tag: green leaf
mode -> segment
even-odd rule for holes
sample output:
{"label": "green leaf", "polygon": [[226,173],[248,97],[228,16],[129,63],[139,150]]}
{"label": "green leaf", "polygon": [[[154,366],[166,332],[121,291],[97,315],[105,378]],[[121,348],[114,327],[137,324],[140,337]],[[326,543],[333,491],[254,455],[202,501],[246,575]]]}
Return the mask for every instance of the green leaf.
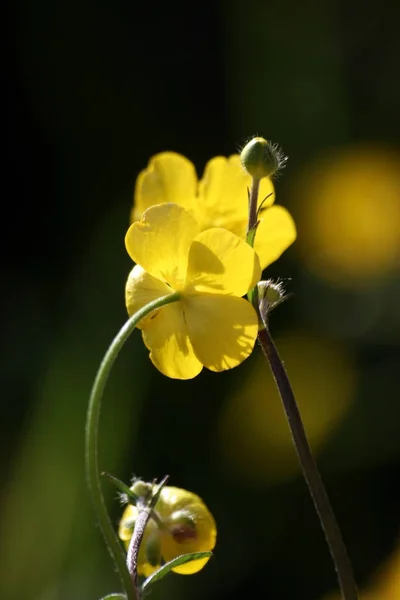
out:
{"label": "green leaf", "polygon": [[116,593],[117,594],[112,593],[100,599],[101,600],[126,600],[126,596],[124,594]]}
{"label": "green leaf", "polygon": [[170,561],[165,564],[156,571],[145,580],[142,586],[142,592],[149,587],[149,586],[163,578],[166,575],[174,568],[178,566],[194,560],[211,557],[213,553],[208,551],[206,552],[197,552],[185,554],[181,555]]}

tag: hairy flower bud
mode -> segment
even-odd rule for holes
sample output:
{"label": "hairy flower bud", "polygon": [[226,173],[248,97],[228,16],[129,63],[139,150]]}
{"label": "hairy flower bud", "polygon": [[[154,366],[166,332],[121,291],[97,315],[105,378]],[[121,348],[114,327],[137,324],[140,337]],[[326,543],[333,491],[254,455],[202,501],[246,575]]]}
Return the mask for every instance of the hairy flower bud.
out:
{"label": "hairy flower bud", "polygon": [[241,161],[243,166],[252,177],[259,180],[265,177],[272,177],[277,171],[283,167],[287,159],[277,145],[273,144],[261,137],[255,137],[245,145],[241,153]]}
{"label": "hairy flower bud", "polygon": [[[138,574],[148,576],[156,570],[165,561],[167,562],[185,553],[209,551],[214,548],[216,540],[216,525],[213,517],[200,497],[193,493],[176,487],[164,486],[153,509],[154,517],[148,521],[139,550]],[[137,507],[129,504],[124,511],[119,527],[119,536],[128,548],[139,512]],[[209,558],[202,558],[176,566],[171,570],[181,574],[191,574],[201,570]],[[139,486],[136,481],[131,489],[137,494]],[[139,483],[152,488],[152,484]]]}
{"label": "hairy flower bud", "polygon": [[138,497],[145,500],[151,497],[153,490],[152,484],[143,481],[139,479],[135,479],[131,487],[131,491]]}
{"label": "hairy flower bud", "polygon": [[262,320],[265,321],[272,310],[286,298],[284,287],[282,282],[275,282],[271,280],[261,281],[257,284],[259,310]]}

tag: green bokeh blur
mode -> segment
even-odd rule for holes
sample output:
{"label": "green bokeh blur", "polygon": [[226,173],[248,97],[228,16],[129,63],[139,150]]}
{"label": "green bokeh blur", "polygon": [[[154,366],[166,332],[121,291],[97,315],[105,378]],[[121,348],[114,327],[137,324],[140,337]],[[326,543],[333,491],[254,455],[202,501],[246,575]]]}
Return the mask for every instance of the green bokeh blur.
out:
{"label": "green bokeh blur", "polygon": [[[170,149],[189,156],[201,174],[207,159],[219,154],[230,155],[255,132],[281,144],[291,160],[276,184],[278,202],[288,207],[298,222],[299,240],[266,274],[286,279],[292,297],[273,315],[272,328],[297,393],[307,429],[351,555],[359,584],[363,588],[396,549],[400,530],[400,230],[400,86],[397,69],[400,53],[395,4],[338,0],[270,2],[251,0],[137,3],[120,0],[114,2],[19,0],[9,4],[8,70],[4,77],[10,101],[5,120],[9,130],[3,198],[2,410],[0,524],[0,599],[5,600],[94,600],[120,587],[92,513],[84,478],[83,435],[88,396],[98,363],[125,318],[124,283],[131,264],[123,246],[135,178],[153,153]],[[167,380],[152,367],[137,331],[122,352],[107,388],[101,420],[100,467],[127,481],[135,474],[150,480],[170,473],[172,484],[201,494],[217,520],[219,536],[214,557],[202,572],[192,577],[170,575],[151,592],[154,600],[264,598],[276,600],[317,600],[336,588],[335,574],[307,490],[301,478],[268,368],[259,362],[258,351],[238,369],[222,374],[204,373],[189,382]],[[115,524],[121,511],[114,489],[105,481],[104,489]]]}

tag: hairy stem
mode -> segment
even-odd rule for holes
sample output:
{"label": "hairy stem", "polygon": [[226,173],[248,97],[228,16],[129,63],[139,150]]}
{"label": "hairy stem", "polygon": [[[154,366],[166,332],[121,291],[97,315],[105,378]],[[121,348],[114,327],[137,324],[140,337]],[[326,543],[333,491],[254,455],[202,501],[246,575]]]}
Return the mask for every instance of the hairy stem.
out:
{"label": "hairy stem", "polygon": [[158,485],[156,491],[153,487],[151,498],[145,497],[139,497],[136,505],[138,512],[138,516],[135,522],[133,533],[129,544],[126,563],[134,585],[138,600],[141,600],[141,591],[138,582],[138,565],[139,551],[147,524],[150,518],[155,518],[160,527],[165,527],[162,523],[154,509],[157,503],[163,488],[169,479],[169,475],[166,475]]}
{"label": "hairy stem", "polygon": [[137,570],[138,564],[138,558],[140,546],[146,526],[151,516],[151,508],[144,506],[138,506],[138,516],[135,522],[134,530],[129,544],[126,562],[130,575],[132,579],[136,594],[138,600],[141,600],[140,590],[138,584],[138,574]]}
{"label": "hairy stem", "polygon": [[126,565],[124,552],[107,512],[101,488],[100,476],[98,464],[98,433],[101,402],[107,380],[113,365],[120,351],[138,323],[151,312],[168,304],[179,300],[179,294],[175,293],[160,298],[151,302],[131,316],[111,343],[99,367],[91,392],[87,415],[85,435],[85,458],[86,474],[88,485],[99,524],[108,549],[115,562],[127,600],[138,600],[131,576]]}

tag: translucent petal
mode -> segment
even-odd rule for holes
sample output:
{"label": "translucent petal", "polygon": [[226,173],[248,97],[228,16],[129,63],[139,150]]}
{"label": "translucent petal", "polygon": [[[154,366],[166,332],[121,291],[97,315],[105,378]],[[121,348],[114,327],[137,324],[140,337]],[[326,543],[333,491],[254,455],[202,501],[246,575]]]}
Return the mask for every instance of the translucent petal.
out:
{"label": "translucent petal", "polygon": [[143,340],[145,344],[150,351],[150,358],[158,370],[165,375],[171,378],[182,379],[190,379],[199,374],[202,369],[202,365],[195,354],[189,337],[181,302],[178,302],[164,307],[152,318],[151,325],[143,329]]}
{"label": "translucent petal", "polygon": [[172,152],[163,152],[152,157],[146,169],[141,172],[136,181],[134,197],[134,206],[132,210],[131,217],[132,222],[138,220],[144,211],[154,205],[167,202],[175,203],[185,207],[189,210],[193,209],[195,203],[194,199],[197,191],[197,177],[194,166],[191,162],[182,155]]}
{"label": "translucent petal", "polygon": [[[228,158],[219,156],[212,159],[207,163],[203,177],[199,185],[199,208],[201,212],[200,223],[202,230],[211,227],[223,227],[239,235],[245,231],[248,217],[248,191],[251,185],[251,178],[244,170],[241,164],[239,155],[233,155]],[[260,181],[259,204],[267,196],[274,192],[273,183],[267,178]],[[270,206],[274,200],[274,194],[266,202],[263,206]]]}
{"label": "translucent petal", "polygon": [[188,329],[195,353],[204,366],[214,371],[223,371],[237,366],[249,356],[253,349],[258,330],[258,324],[256,312],[249,302],[244,299],[230,296],[216,295],[200,295],[187,298],[185,302],[185,316]]}
{"label": "translucent petal", "polygon": [[118,534],[120,539],[129,544],[129,542],[132,536],[134,525],[136,521],[138,514],[137,508],[129,503],[125,509],[122,516],[119,526]]}
{"label": "translucent petal", "polygon": [[[127,310],[130,316],[146,305],[150,302],[173,292],[171,288],[161,280],[155,278],[146,272],[140,265],[136,265],[131,271],[128,277],[125,290],[125,298]],[[137,327],[141,329],[145,327],[154,317],[154,315],[159,311],[155,311],[139,322]]]}
{"label": "translucent petal", "polygon": [[159,514],[163,517],[169,517],[174,511],[183,509],[189,506],[189,505],[202,503],[202,499],[196,494],[184,489],[171,486],[164,486],[162,490],[156,506]]}
{"label": "translucent petal", "polygon": [[287,210],[281,206],[276,205],[262,212],[259,226],[257,230],[255,241],[255,249],[260,259],[262,269],[269,265],[279,258],[284,251],[296,240],[296,228],[293,219]]}
{"label": "translucent petal", "polygon": [[190,247],[187,274],[184,288],[186,294],[200,293],[229,294],[237,296],[242,296],[255,286],[261,277],[261,270],[258,257],[252,248],[237,236],[227,230],[219,228],[213,228],[202,232],[194,239]]}
{"label": "translucent petal", "polygon": [[189,248],[192,241],[199,231],[198,224],[186,210],[175,204],[165,203],[149,208],[142,216],[141,220],[134,223],[130,226],[125,238],[126,248],[132,260],[142,266],[150,275],[167,283],[176,291],[181,290],[186,273]]}
{"label": "translucent petal", "polygon": [[[163,520],[167,531],[162,532],[161,546],[162,556],[166,562],[182,554],[194,552],[206,551],[210,551],[214,548],[216,541],[216,527],[214,519],[200,498],[198,503],[189,503],[183,509],[174,511],[169,517]],[[198,572],[208,562],[209,558],[205,558],[186,563],[174,568],[173,571],[182,574],[192,574]],[[185,528],[190,535],[185,536]]]}

